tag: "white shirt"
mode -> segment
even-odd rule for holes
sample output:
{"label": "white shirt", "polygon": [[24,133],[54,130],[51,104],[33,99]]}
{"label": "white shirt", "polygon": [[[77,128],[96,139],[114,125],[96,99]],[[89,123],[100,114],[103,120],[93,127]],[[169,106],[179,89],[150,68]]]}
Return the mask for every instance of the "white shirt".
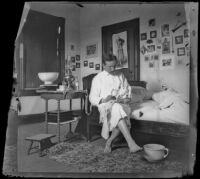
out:
{"label": "white shirt", "polygon": [[90,92],[89,99],[92,105],[99,106],[99,103],[102,98],[106,98],[108,95],[112,95],[118,97],[120,97],[119,96],[123,98],[127,97],[131,97],[131,88],[127,81],[127,80],[123,74],[122,72],[119,76],[114,76],[105,71],[101,71],[103,72],[98,73],[93,79]]}

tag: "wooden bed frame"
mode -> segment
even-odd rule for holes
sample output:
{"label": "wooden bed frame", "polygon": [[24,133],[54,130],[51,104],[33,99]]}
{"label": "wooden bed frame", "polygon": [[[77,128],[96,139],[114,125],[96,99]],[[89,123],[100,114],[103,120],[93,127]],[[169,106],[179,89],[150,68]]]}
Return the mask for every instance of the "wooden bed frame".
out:
{"label": "wooden bed frame", "polygon": [[[144,132],[155,134],[165,134],[170,136],[179,137],[187,135],[189,131],[189,126],[187,125],[174,123],[164,122],[150,121],[140,120],[132,119],[134,127],[135,125],[135,130],[139,131]],[[129,84],[132,86],[140,86],[146,88],[146,82],[142,81],[129,81]]]}

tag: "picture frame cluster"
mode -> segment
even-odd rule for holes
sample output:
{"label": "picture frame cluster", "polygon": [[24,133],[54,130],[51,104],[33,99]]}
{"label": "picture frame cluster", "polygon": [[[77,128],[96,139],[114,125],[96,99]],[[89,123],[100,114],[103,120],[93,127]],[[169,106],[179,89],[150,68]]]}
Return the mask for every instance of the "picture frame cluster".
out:
{"label": "picture frame cluster", "polygon": [[[190,38],[189,29],[183,25],[186,25],[186,23],[179,21],[173,26],[172,24],[164,23],[160,25],[160,29],[158,26],[156,28],[156,20],[157,19],[153,18],[148,20],[148,27],[146,32],[144,32],[140,33],[140,38],[141,44],[140,51],[141,53],[144,57],[144,61],[148,63],[148,67],[152,69],[155,65],[154,61],[155,62],[158,56],[158,58],[163,67],[163,69],[167,66],[166,70],[167,69],[172,69],[174,66],[174,59],[175,59],[179,60],[179,56],[183,60],[186,55],[189,56],[189,36]],[[156,58],[155,60],[154,55],[155,54],[159,54]],[[169,59],[164,59],[167,55]],[[182,64],[184,63],[180,63],[178,64]]]}

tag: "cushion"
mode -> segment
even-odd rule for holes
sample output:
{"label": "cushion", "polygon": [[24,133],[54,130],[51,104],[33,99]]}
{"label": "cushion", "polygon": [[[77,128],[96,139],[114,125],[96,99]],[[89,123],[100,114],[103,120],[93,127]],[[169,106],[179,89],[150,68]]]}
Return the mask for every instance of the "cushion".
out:
{"label": "cushion", "polygon": [[140,101],[145,100],[152,99],[152,96],[154,92],[152,91],[150,91],[145,88],[138,86],[131,86],[131,91],[133,100],[137,102]]}

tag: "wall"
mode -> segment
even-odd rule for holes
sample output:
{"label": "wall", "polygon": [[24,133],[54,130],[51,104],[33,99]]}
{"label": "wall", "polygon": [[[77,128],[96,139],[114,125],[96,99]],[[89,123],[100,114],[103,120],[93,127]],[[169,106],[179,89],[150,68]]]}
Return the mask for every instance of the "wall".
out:
{"label": "wall", "polygon": [[[83,61],[86,60],[85,55],[85,48],[88,43],[98,42],[98,57],[94,58],[88,59],[88,63],[92,61],[96,64],[101,64],[101,59],[102,55],[101,52],[102,48],[101,39],[101,27],[104,26],[137,18],[140,17],[140,32],[142,33],[146,32],[149,40],[149,32],[156,29],[158,38],[160,38],[160,28],[162,24],[169,24],[171,30],[176,24],[178,20],[183,22],[186,18],[185,15],[185,11],[184,4],[179,3],[175,4],[165,4],[160,4],[98,4],[90,4],[80,10],[80,30],[81,52],[82,66],[81,73],[82,77],[92,73],[99,72],[94,69],[91,69],[83,66]],[[183,45],[177,45],[175,48],[175,65],[174,69],[164,70],[161,71],[158,66],[154,68],[149,68],[147,64],[144,60],[144,55],[141,54],[141,70],[140,74],[141,76],[141,80],[144,80],[148,82],[147,87],[155,91],[160,90],[161,83],[167,83],[170,87],[174,88],[178,91],[185,94],[189,99],[189,67],[184,66],[189,60],[187,54],[178,58],[176,54],[176,48],[181,47],[186,43],[187,39],[184,39]],[[148,21],[154,17],[156,21],[155,27],[148,27]],[[174,33],[175,36],[179,35],[183,35],[183,30],[187,27],[183,27],[178,30]],[[146,45],[145,42],[141,41],[140,46]],[[160,45],[156,44],[158,40],[153,40],[155,45]],[[176,16],[179,11],[182,16]],[[156,49],[157,52],[162,55],[160,51]],[[183,64],[178,65],[178,61]],[[170,38],[170,44],[171,42],[171,36]]]}
{"label": "wall", "polygon": [[[33,3],[31,5],[31,9],[54,15],[66,18],[65,31],[65,57],[68,58],[77,54],[80,54],[81,58],[81,68],[76,70],[73,74],[77,75],[82,88],[82,77],[92,73],[100,72],[100,70],[95,70],[94,68],[84,67],[83,64],[84,61],[93,62],[101,65],[102,52],[101,35],[101,27],[104,26],[137,18],[140,17],[140,33],[147,33],[149,40],[149,32],[156,29],[157,33],[158,39],[153,39],[155,45],[158,46],[160,45],[159,41],[160,37],[160,28],[162,24],[170,24],[170,30],[175,26],[178,20],[182,21],[190,19],[191,14],[185,14],[185,8],[183,3],[171,4],[117,4],[88,4],[81,8],[71,4],[63,5],[64,4],[56,5],[53,3],[40,3],[39,6]],[[140,71],[141,79],[147,81],[148,83],[147,87],[156,91],[160,89],[162,83],[166,83],[171,87],[175,88],[176,90],[185,94],[188,99],[189,97],[189,67],[185,65],[189,62],[189,58],[187,55],[178,57],[176,51],[178,47],[182,47],[182,45],[175,45],[175,65],[174,69],[160,70],[157,61],[155,68],[149,68],[148,63],[144,60],[144,56],[141,52],[141,67]],[[25,114],[40,113],[44,111],[44,106],[42,100],[38,97],[22,97],[21,101],[23,105],[21,114]],[[85,53],[86,44],[95,43],[98,42],[98,56],[93,58],[86,58]],[[192,53],[196,54],[197,50],[196,46],[197,42],[196,37],[193,37]],[[148,21],[154,17],[156,21],[155,27],[148,27]],[[183,31],[186,27],[186,25],[174,33],[174,36],[183,35]],[[75,45],[75,51],[70,51],[70,46],[71,44]],[[140,47],[146,44],[146,40],[140,42]],[[56,108],[55,104],[52,102],[49,108]],[[162,53],[160,49],[156,49],[161,58]],[[196,21],[188,23],[190,24],[196,25]],[[184,39],[183,45],[188,41],[185,37]],[[178,12],[180,12],[181,16],[176,16]],[[198,56],[193,55],[196,61],[197,57]],[[79,106],[77,104],[75,101],[75,106]],[[172,42],[170,36],[170,43]],[[195,67],[195,72],[197,71]],[[196,76],[195,79],[197,81]]]}
{"label": "wall", "polygon": [[[80,21],[79,23],[80,12],[79,7],[78,7],[73,4],[56,4],[52,2],[45,3],[39,2],[33,2],[31,3],[25,4],[25,7],[29,7],[30,9],[49,14],[60,17],[64,17],[65,19],[65,58],[67,59],[69,55],[73,55],[70,52],[70,44],[73,43],[76,47],[76,51],[73,52],[79,54],[80,50]],[[19,115],[35,114],[44,112],[44,101],[38,96],[28,96],[26,97],[20,97],[20,101],[22,105],[22,109],[19,113]],[[55,101],[51,100],[50,102],[49,100],[49,108],[50,110],[54,110],[58,107],[57,106]],[[61,102],[61,108],[67,110],[69,109],[68,105],[70,101],[66,100]],[[80,109],[80,104],[79,106],[80,99],[75,99],[77,100],[73,100],[73,109]],[[80,70],[77,70],[74,74],[78,76],[80,76]],[[22,18],[26,16],[23,16],[22,14]],[[24,8],[25,10],[28,8]]]}

